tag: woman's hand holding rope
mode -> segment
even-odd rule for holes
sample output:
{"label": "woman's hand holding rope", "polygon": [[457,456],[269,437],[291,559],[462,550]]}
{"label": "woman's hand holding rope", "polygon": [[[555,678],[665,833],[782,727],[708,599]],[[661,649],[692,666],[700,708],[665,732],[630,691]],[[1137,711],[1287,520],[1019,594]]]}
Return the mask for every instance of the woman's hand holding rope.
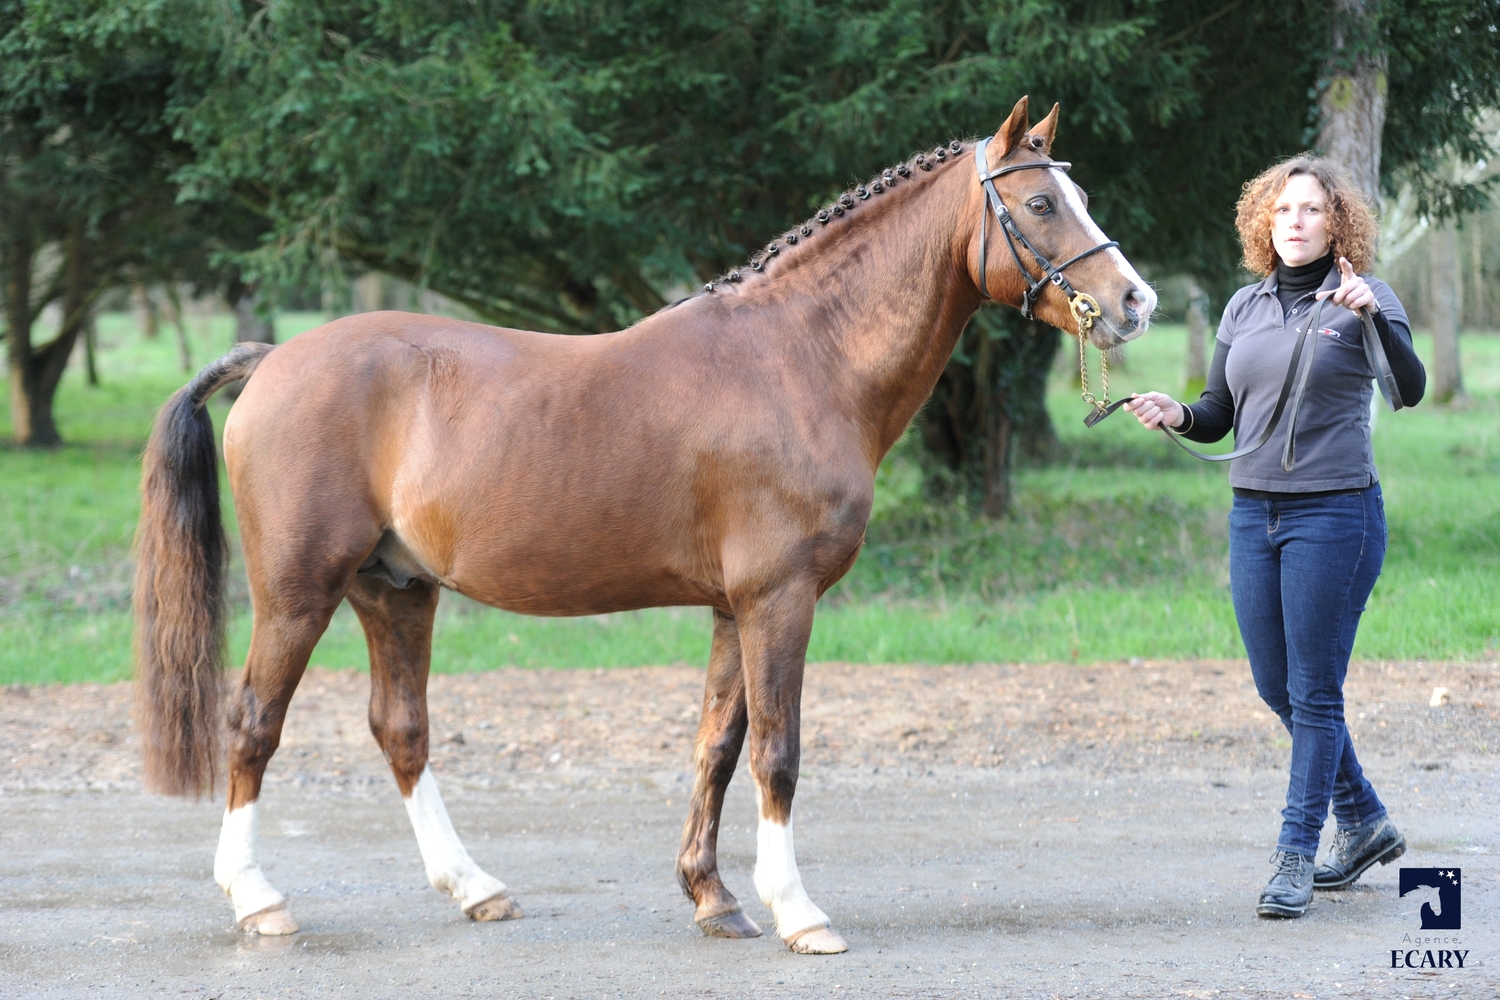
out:
{"label": "woman's hand holding rope", "polygon": [[1156,429],[1163,426],[1175,429],[1186,419],[1183,406],[1166,394],[1158,392],[1148,392],[1142,394],[1138,394],[1124,404],[1124,409],[1134,414],[1141,424],[1148,429]]}

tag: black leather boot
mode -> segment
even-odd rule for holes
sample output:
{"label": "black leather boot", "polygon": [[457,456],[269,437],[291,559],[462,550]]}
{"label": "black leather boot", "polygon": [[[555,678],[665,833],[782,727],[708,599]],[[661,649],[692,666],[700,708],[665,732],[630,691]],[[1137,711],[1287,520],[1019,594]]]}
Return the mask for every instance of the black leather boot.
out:
{"label": "black leather boot", "polygon": [[1356,827],[1338,829],[1325,863],[1316,867],[1314,874],[1314,887],[1321,890],[1341,889],[1354,883],[1365,871],[1376,863],[1387,864],[1404,854],[1406,847],[1405,840],[1385,813]]}
{"label": "black leather boot", "polygon": [[1279,850],[1272,855],[1271,860],[1276,869],[1269,883],[1262,892],[1256,911],[1259,917],[1296,918],[1305,914],[1312,899],[1314,888],[1313,874],[1315,857]]}

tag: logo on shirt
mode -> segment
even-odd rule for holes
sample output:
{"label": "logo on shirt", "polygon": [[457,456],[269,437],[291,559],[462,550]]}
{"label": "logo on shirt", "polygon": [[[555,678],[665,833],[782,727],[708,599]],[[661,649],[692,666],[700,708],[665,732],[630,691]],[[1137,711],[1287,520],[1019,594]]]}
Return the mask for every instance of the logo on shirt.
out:
{"label": "logo on shirt", "polygon": [[1330,336],[1336,338],[1342,338],[1339,332],[1330,328],[1321,328],[1318,332],[1324,336]]}

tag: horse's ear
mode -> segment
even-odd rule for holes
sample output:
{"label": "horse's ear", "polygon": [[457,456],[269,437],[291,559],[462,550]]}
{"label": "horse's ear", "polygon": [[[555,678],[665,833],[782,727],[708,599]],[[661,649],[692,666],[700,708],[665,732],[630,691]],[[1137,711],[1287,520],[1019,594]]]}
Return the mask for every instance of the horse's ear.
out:
{"label": "horse's ear", "polygon": [[1050,156],[1050,152],[1055,136],[1060,107],[1059,103],[1054,105],[1048,115],[1039,123],[1029,131],[1030,146],[1046,156]]}
{"label": "horse's ear", "polygon": [[996,134],[994,139],[999,145],[999,156],[995,159],[1003,159],[1023,144],[1029,126],[1028,97],[1022,96]]}

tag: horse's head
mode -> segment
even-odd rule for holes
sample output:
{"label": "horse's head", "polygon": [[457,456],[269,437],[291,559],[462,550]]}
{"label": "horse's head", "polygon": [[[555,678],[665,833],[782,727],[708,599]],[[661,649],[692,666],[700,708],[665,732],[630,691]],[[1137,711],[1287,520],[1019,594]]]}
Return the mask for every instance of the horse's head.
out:
{"label": "horse's head", "polygon": [[[974,274],[976,285],[1000,301],[1025,309],[1028,290],[1040,279],[1046,279],[1049,264],[1058,275],[1034,290],[1034,316],[1068,332],[1077,333],[1080,327],[1078,312],[1098,305],[1089,335],[1097,348],[1108,349],[1144,333],[1158,298],[1116,246],[1099,247],[1110,242],[1088,213],[1086,195],[1059,166],[1048,166],[1058,118],[1058,105],[1034,128],[1029,122],[1027,97],[1022,97],[995,136],[983,145],[984,164],[996,191],[1008,210],[1013,228],[1000,224],[982,184],[976,183],[986,216],[983,241],[977,225],[969,260],[985,270]],[[1081,296],[1073,300],[1067,292],[1069,286]]]}

